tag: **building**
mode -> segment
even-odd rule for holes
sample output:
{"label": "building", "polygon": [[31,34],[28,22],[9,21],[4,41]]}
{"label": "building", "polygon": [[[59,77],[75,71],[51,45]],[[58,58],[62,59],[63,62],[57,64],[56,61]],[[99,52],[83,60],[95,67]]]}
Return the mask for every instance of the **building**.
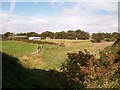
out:
{"label": "building", "polygon": [[41,40],[41,37],[29,37],[29,40],[39,40],[37,41]]}
{"label": "building", "polygon": [[17,39],[28,39],[28,37],[26,36],[15,36],[12,38]]}

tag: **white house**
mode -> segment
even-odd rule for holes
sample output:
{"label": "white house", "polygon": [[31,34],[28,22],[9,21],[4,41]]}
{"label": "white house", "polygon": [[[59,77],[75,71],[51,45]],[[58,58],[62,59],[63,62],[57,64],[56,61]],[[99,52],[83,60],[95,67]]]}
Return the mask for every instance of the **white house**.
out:
{"label": "white house", "polygon": [[39,37],[29,37],[29,40],[41,40],[41,38]]}

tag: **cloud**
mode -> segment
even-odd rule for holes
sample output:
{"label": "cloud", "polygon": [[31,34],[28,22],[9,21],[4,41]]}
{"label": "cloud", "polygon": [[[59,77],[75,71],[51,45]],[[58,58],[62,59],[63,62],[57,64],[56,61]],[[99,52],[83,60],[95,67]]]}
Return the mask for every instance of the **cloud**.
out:
{"label": "cloud", "polygon": [[[71,8],[63,9],[62,16],[64,16],[64,19],[61,21],[67,23],[65,18],[69,19],[68,20],[68,23],[71,23],[71,25],[75,25],[74,24],[79,27],[81,27],[85,30],[89,31],[90,32],[99,32],[97,31],[105,32],[103,31],[107,32],[111,32],[119,30],[118,29],[118,20],[117,22],[118,18],[118,12],[117,3],[113,3],[109,2],[109,3],[104,2],[103,4],[103,2],[97,3],[98,2],[88,3],[85,2],[81,3],[77,3]],[[71,21],[71,22],[69,21],[70,19]],[[105,12],[107,13],[104,13]]]}
{"label": "cloud", "polygon": [[47,30],[53,31],[62,30],[66,29],[70,27],[71,29],[71,26],[60,23],[54,19],[46,18],[47,19],[43,18],[44,19],[40,18],[30,17],[23,16],[13,15],[9,22],[7,20],[8,15],[9,17],[8,13],[4,13],[2,20],[3,20],[2,26],[3,30],[3,33],[8,31],[16,33],[21,32],[29,32],[34,31],[40,33]]}
{"label": "cloud", "polygon": [[[9,13],[5,12],[2,12],[3,14],[2,18],[3,22],[3,33],[7,31],[10,31],[15,33],[22,32],[28,32],[33,31],[39,33],[40,33],[47,30],[55,32],[57,31],[61,31],[66,30],[64,31],[70,30],[74,30],[79,29],[87,31],[91,33],[94,32],[113,32],[118,30],[118,24],[117,19],[118,21],[117,3],[105,2],[99,2],[101,3],[95,2],[83,2],[79,3],[54,3],[52,4],[53,8],[57,8],[58,11],[60,8],[60,11],[58,15],[51,17],[41,16],[43,17],[32,17],[15,15],[11,15],[10,21],[8,23]],[[73,6],[68,6],[71,5]],[[66,7],[67,6],[69,7]]]}

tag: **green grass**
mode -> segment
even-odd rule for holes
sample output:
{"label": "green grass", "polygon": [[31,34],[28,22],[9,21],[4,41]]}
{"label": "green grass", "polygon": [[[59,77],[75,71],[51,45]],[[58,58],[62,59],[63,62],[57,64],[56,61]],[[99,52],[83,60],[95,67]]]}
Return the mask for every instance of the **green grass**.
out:
{"label": "green grass", "polygon": [[10,55],[14,55],[15,57],[19,57],[23,56],[28,55],[34,51],[37,47],[37,45],[36,44],[32,44],[24,42],[18,41],[2,41],[2,52],[4,52]]}
{"label": "green grass", "polygon": [[48,69],[56,69],[60,67],[62,62],[65,61],[66,57],[67,59],[67,53],[65,52],[69,49],[67,48],[62,49],[64,48],[62,47],[56,48],[56,47],[48,45],[45,45],[42,52],[41,51],[42,60],[44,60],[47,64],[47,65],[46,69],[50,68]]}
{"label": "green grass", "polygon": [[67,53],[73,51],[71,52],[84,51],[84,49],[86,49],[91,53],[97,56],[96,57],[100,56],[99,55],[99,50],[101,50],[107,46],[112,45],[113,42],[107,42],[97,43],[93,43],[88,40],[67,40],[57,39],[59,40],[53,39],[49,39],[51,40],[44,40],[42,41],[47,41],[60,43],[64,43],[65,45],[65,47],[58,47],[58,48],[55,46],[48,45],[44,45],[43,51],[41,52],[42,60],[43,60],[47,63],[45,67],[44,65],[44,69],[55,69],[57,70],[58,68],[58,71],[61,65],[67,58]]}
{"label": "green grass", "polygon": [[21,54],[25,56],[28,55],[29,55],[29,58],[26,58],[29,60],[23,59],[21,61],[25,66],[29,66],[31,68],[42,69],[46,70],[50,69],[54,69],[59,70],[61,66],[61,65],[67,58],[67,53],[70,52],[84,51],[84,49],[86,49],[91,53],[95,55],[95,53],[97,58],[99,55],[99,50],[101,50],[107,46],[109,46],[113,44],[115,42],[105,42],[97,43],[93,43],[88,40],[73,40],[57,39],[51,39],[49,40],[43,40],[41,41],[46,41],[60,43],[64,43],[65,45],[65,47],[60,47],[56,48],[58,47],[54,45],[44,45],[42,51],[39,55],[36,56],[36,55],[31,56],[30,54],[37,46],[36,44],[32,44],[24,42],[16,41],[2,41],[3,47],[2,46],[3,52],[5,52],[10,55],[14,55],[15,54],[17,56],[21,56]]}

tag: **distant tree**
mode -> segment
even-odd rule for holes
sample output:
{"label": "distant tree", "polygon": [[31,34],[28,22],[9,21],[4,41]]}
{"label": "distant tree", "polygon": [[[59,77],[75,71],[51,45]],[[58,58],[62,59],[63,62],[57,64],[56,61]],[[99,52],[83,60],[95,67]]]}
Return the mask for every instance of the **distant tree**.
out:
{"label": "distant tree", "polygon": [[19,33],[16,35],[21,36],[27,36],[27,33]]}
{"label": "distant tree", "polygon": [[102,34],[100,33],[93,33],[92,35],[92,39],[97,39],[100,38],[98,39],[103,40]]}
{"label": "distant tree", "polygon": [[71,30],[67,31],[68,38],[66,39],[76,39],[76,35],[75,31]]}
{"label": "distant tree", "polygon": [[119,36],[120,38],[120,33],[116,32],[113,32],[112,34],[112,38],[117,39]]}
{"label": "distant tree", "polygon": [[82,39],[89,39],[90,38],[90,34],[87,32],[86,32],[79,30],[74,31],[72,30],[68,30],[67,32],[61,31],[63,32],[56,32],[55,34],[55,38],[60,39],[76,39],[76,38],[84,40]]}
{"label": "distant tree", "polygon": [[79,39],[89,39],[90,38],[90,34],[88,32],[82,31],[78,29],[77,31],[76,29],[76,37]]}
{"label": "distant tree", "polygon": [[67,33],[63,31],[61,32],[56,32],[55,34],[55,38],[58,39],[67,39],[68,37]]}
{"label": "distant tree", "polygon": [[93,33],[92,35],[92,39],[95,39],[91,41],[96,41],[94,42],[103,40],[106,41],[112,41],[116,40],[119,36],[120,34],[116,32],[112,33]]}
{"label": "distant tree", "polygon": [[48,37],[53,38],[55,37],[55,34],[54,33],[49,31],[46,31],[40,34],[40,36],[44,38]]}
{"label": "distant tree", "polygon": [[99,42],[104,39],[103,34],[101,33],[93,33],[92,35],[92,39],[96,40],[96,42]]}
{"label": "distant tree", "polygon": [[105,38],[107,38],[111,39],[112,38],[112,34],[110,33],[106,33],[105,36]]}
{"label": "distant tree", "polygon": [[7,33],[4,33],[4,37],[7,38],[15,34],[10,32],[9,32],[5,32]]}
{"label": "distant tree", "polygon": [[26,33],[19,33],[16,35],[23,36],[34,37],[38,37],[40,35],[38,33],[32,32],[28,32]]}
{"label": "distant tree", "polygon": [[33,32],[28,32],[27,35],[29,37],[35,37],[39,36],[37,33]]}

